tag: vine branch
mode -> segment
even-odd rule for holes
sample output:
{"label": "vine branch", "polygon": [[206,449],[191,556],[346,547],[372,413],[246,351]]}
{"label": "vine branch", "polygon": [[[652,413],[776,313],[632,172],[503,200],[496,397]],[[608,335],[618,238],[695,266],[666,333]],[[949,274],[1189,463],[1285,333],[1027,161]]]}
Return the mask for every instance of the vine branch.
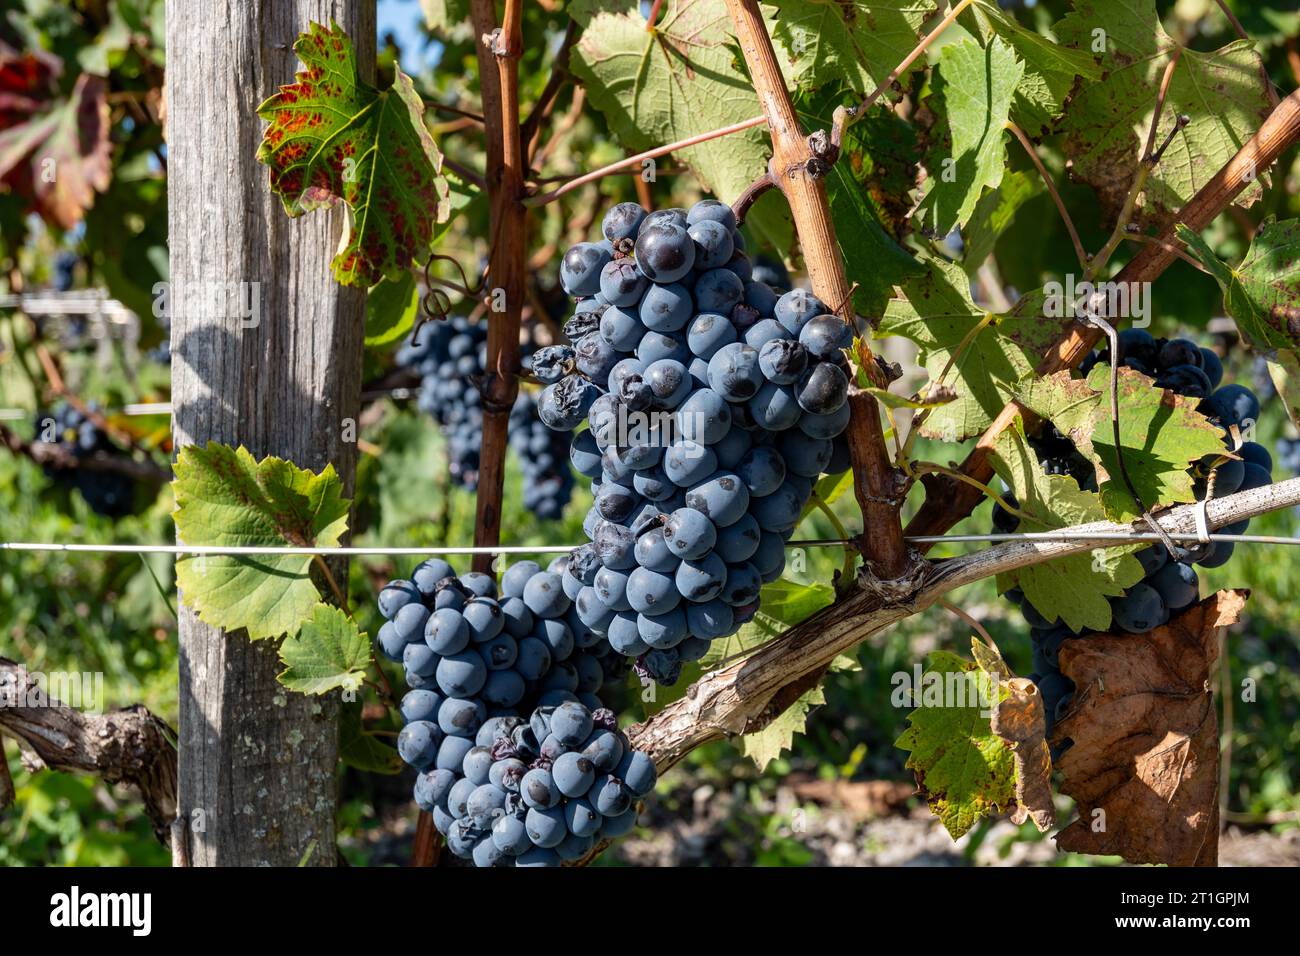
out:
{"label": "vine branch", "polygon": [[[815,153],[802,130],[756,0],[727,0],[727,6],[769,127],[774,152],[769,171],[787,198],[814,294],[824,302],[839,306],[843,318],[852,324],[851,288],[846,278],[825,189],[819,174],[825,161]],[[886,581],[904,576],[911,559],[902,538],[898,474],[890,463],[876,400],[867,392],[858,391],[849,398],[852,406],[849,436],[858,500],[863,509],[864,528],[871,530],[862,540],[864,561],[877,577]],[[858,343],[861,368],[880,388],[889,385],[865,342]]]}
{"label": "vine branch", "polygon": [[696,135],[632,155],[568,181],[560,187],[544,194],[530,195],[522,201],[525,206],[534,207],[547,204],[588,183],[639,164],[645,160],[659,157],[695,145],[761,125],[766,121],[766,116],[758,116],[731,125]]}
{"label": "vine branch", "polygon": [[[925,564],[925,571],[912,589],[892,600],[882,600],[879,593],[865,587],[793,627],[740,661],[702,676],[688,694],[628,732],[634,747],[649,752],[661,774],[701,744],[730,735],[757,732],[781,712],[773,704],[783,690],[822,670],[840,654],[896,622],[929,608],[953,590],[1000,574],[1102,547],[1116,547],[1115,535],[1142,533],[1135,526],[1102,521],[1060,530],[1067,532],[1099,535],[1062,541],[1022,539],[956,558]],[[1244,519],[1300,504],[1300,477],[1210,501],[1206,507],[1207,524],[1211,531]],[[1197,505],[1185,505],[1165,511],[1155,519],[1164,533],[1195,534]]]}
{"label": "vine branch", "polygon": [[[166,846],[171,846],[171,827],[177,812],[177,754],[173,729],[141,705],[102,714],[90,714],[49,698],[26,668],[0,656],[0,735],[12,736],[22,746],[24,763],[34,770],[48,767],[58,770],[96,774],[110,784],[128,784],[139,788],[156,837]],[[0,746],[0,764],[4,763],[3,750]]]}

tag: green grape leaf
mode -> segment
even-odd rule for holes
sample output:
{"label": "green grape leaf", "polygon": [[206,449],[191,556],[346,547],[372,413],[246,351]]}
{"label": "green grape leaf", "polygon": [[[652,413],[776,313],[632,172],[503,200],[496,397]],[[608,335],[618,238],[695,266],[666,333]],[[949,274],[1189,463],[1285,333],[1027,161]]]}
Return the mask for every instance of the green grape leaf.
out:
{"label": "green grape leaf", "polygon": [[944,111],[951,142],[951,155],[941,156],[941,148],[933,152],[926,192],[918,211],[927,227],[938,235],[945,235],[955,226],[965,225],[972,216],[984,188],[997,188],[1006,166],[1005,129],[1013,94],[1025,70],[1012,48],[995,36],[985,48],[970,38],[944,46],[938,67],[934,98]]}
{"label": "green grape leaf", "polygon": [[910,754],[905,767],[913,771],[932,811],[954,839],[966,834],[982,817],[1011,807],[1015,802],[1015,775],[1013,753],[991,729],[991,709],[1007,692],[975,664],[947,651],[935,651],[928,656],[922,687],[912,689],[916,707],[908,716],[909,726],[894,745]]}
{"label": "green grape leaf", "polygon": [[1041,180],[1036,175],[1023,171],[1009,169],[996,189],[987,192],[981,197],[969,222],[963,233],[965,248],[962,262],[968,274],[974,275],[991,255],[998,240],[1010,226],[1022,206],[1043,191]]}
{"label": "green grape leaf", "polygon": [[932,409],[924,424],[921,434],[952,443],[982,433],[1010,398],[1010,389],[1033,369],[1050,344],[1059,324],[1041,319],[1038,311],[1027,308],[1001,316],[981,309],[971,298],[969,280],[960,264],[933,261],[925,275],[902,286],[903,298],[891,301],[877,331],[878,336],[900,335],[917,343],[931,381],[930,390],[942,385],[952,389],[956,399]]}
{"label": "green grape leaf", "polygon": [[702,667],[708,668],[760,646],[834,602],[835,596],[833,587],[821,583],[803,584],[783,579],[764,585],[760,593],[760,609],[751,621],[742,626],[735,634],[712,642],[701,662]]}
{"label": "green grape leaf", "polygon": [[[937,9],[936,0],[886,0],[846,3],[839,0],[775,0],[765,6],[775,15],[774,38],[780,43],[790,60],[793,81],[802,88],[847,84],[858,96],[863,96],[884,82],[892,71],[916,46],[922,34],[922,26]],[[902,80],[925,61],[919,59],[898,78]]]}
{"label": "green grape leaf", "polygon": [[894,285],[924,273],[924,267],[903,249],[885,230],[878,215],[867,199],[864,185],[854,172],[861,166],[854,161],[853,151],[858,142],[853,136],[851,128],[845,138],[848,148],[833,167],[827,178],[827,192],[838,243],[841,249],[847,279],[856,286],[853,295],[854,308],[861,315],[879,315],[888,302]]}
{"label": "green grape leaf", "polygon": [[[1062,620],[1075,631],[1087,628],[1104,632],[1110,628],[1112,616],[1108,597],[1118,596],[1145,576],[1140,563],[1129,552],[1137,549],[1131,545],[1066,556],[998,576],[999,592],[1018,585],[1032,605],[1049,621]],[[1017,501],[1019,510],[1029,517],[1020,521],[1018,532],[1048,531],[1107,519],[1099,494],[1081,490],[1074,478],[1066,475],[1046,475],[1035,452],[1028,444],[1019,419],[1014,427],[1006,429],[999,437],[990,460],[997,474],[1006,482]]]}
{"label": "green grape leaf", "polygon": [[[0,76],[0,184],[26,198],[47,224],[69,230],[80,222],[98,194],[108,189],[112,178],[111,116],[107,100],[107,82],[101,77],[82,72],[68,98],[43,101],[44,67],[37,58],[26,56],[10,63],[0,62],[8,75]],[[15,80],[24,76],[28,82],[20,86]]]}
{"label": "green grape leaf", "polygon": [[[1163,29],[1154,0],[1075,0],[1073,11],[1055,26],[1062,45],[1097,55],[1105,76],[1098,82],[1085,83],[1069,103],[1060,126],[1074,176],[1090,184],[1099,195],[1104,215],[1114,220],[1122,206],[1140,166],[1164,69],[1180,45]],[[1181,114],[1190,118],[1190,124],[1180,132],[1150,174],[1135,212],[1136,222],[1160,227],[1169,221],[1255,133],[1270,110],[1258,55],[1247,40],[1237,40],[1211,53],[1182,48],[1170,82],[1155,139],[1156,147],[1163,143]],[[1247,207],[1263,193],[1255,181],[1236,199]]]}
{"label": "green grape leaf", "polygon": [[368,291],[366,304],[365,345],[371,347],[388,345],[402,338],[412,328],[419,309],[419,291],[414,277],[408,270],[391,277],[386,277]]}
{"label": "green grape leaf", "polygon": [[[750,119],[763,113],[752,83],[737,66],[729,20],[724,9],[713,0],[667,0],[659,14],[655,31],[649,32],[638,0],[574,0],[567,9],[583,30],[571,53],[571,68],[621,144],[630,151],[641,151]],[[719,199],[729,203],[766,170],[770,152],[765,128],[760,126],[677,151],[673,155],[691,166],[704,184]]]}
{"label": "green grape leaf", "polygon": [[1235,270],[1219,259],[1200,235],[1180,223],[1177,227],[1178,236],[1203,263],[1222,289],[1225,310],[1235,321],[1248,345],[1265,354],[1276,389],[1283,398],[1291,421],[1300,425],[1300,276],[1300,220],[1277,221],[1270,219],[1261,226],[1241,264]]}
{"label": "green grape leaf", "polygon": [[1249,250],[1238,267],[1232,268],[1218,258],[1199,234],[1181,224],[1177,226],[1177,234],[1210,271],[1223,291],[1225,307],[1250,345],[1262,351],[1300,348],[1300,271],[1300,220],[1279,221],[1270,220],[1264,223],[1254,237]]}
{"label": "green grape leaf", "polygon": [[340,732],[339,745],[340,759],[346,765],[365,772],[393,775],[401,773],[405,766],[395,748],[376,736],[364,730],[362,719],[362,704],[359,700],[343,703],[340,715]]}
{"label": "green grape leaf", "polygon": [[1011,13],[1005,12],[990,0],[978,0],[962,17],[963,24],[974,26],[974,31],[986,41],[995,35],[1011,46],[1024,64],[1024,74],[1016,88],[1010,116],[1029,137],[1036,138],[1044,134],[1061,114],[1067,101],[1080,82],[1095,82],[1101,78],[1101,68],[1089,53],[1058,44],[1039,33],[1020,24]]}
{"label": "green grape leaf", "polygon": [[[331,464],[318,475],[272,456],[257,462],[243,446],[236,449],[214,442],[204,447],[186,446],[178,454],[172,486],[177,506],[173,514],[179,541],[189,545],[285,547],[337,547],[346,528],[350,502],[342,496],[342,483]],[[227,630],[246,629],[250,638],[259,639],[297,632],[321,599],[310,575],[311,555],[239,556],[197,555],[177,560],[177,583],[185,603],[196,610],[206,623]]]}
{"label": "green grape leaf", "polygon": [[[1196,501],[1189,466],[1206,456],[1223,454],[1222,431],[1196,410],[1200,400],[1180,396],[1171,391],[1154,387],[1152,379],[1134,370],[1122,367],[1117,377],[1120,430],[1125,470],[1146,507]],[[1129,521],[1141,515],[1121,475],[1114,440],[1110,400],[1110,365],[1097,365],[1085,381],[1072,378],[1068,370],[1023,384],[1016,397],[1024,407],[1054,424],[1096,468],[1102,505],[1111,521]]]}
{"label": "green grape leaf", "polygon": [[359,691],[372,658],[369,638],[342,609],[321,603],[316,605],[310,618],[303,623],[297,634],[288,637],[280,644],[279,655],[287,669],[278,676],[279,682],[290,690],[304,694],[320,695],[336,689]]}
{"label": "green grape leaf", "polygon": [[314,22],[293,46],[306,68],[258,107],[258,115],[269,122],[256,157],[270,168],[271,189],[280,196],[287,215],[294,217],[344,201],[351,212],[350,230],[331,266],[340,284],[369,287],[388,275],[395,275],[426,254],[432,242],[435,225],[449,218],[449,186],[442,172],[442,155],[423,121],[424,106],[409,77],[397,69],[392,88],[382,91],[365,83],[358,74],[351,40],[335,23],[328,29]]}
{"label": "green grape leaf", "polygon": [[784,751],[792,747],[795,736],[806,731],[807,718],[812,708],[825,703],[824,693],[820,687],[814,687],[794,701],[787,709],[770,722],[762,730],[741,736],[740,745],[741,752],[753,761],[760,773]]}

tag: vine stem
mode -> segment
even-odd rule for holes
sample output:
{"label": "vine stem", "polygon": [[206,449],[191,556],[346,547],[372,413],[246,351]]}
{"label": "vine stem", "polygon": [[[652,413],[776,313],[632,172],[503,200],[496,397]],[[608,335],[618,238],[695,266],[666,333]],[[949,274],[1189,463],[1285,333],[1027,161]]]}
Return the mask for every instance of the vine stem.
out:
{"label": "vine stem", "polygon": [[322,556],[313,554],[312,562],[321,572],[325,579],[340,608],[346,613],[349,618],[353,617],[347,598]]}
{"label": "vine stem", "polygon": [[[488,272],[491,287],[501,290],[502,311],[488,313],[487,367],[483,387],[484,422],[476,503],[475,546],[491,546],[499,544],[508,421],[518,390],[520,319],[527,296],[526,243],[528,210],[521,204],[526,166],[520,117],[518,66],[522,51],[522,0],[506,0],[502,24],[497,28],[494,0],[472,0],[471,13],[475,33],[481,38],[477,51],[486,128],[488,184],[491,238]],[[481,572],[489,570],[490,557],[476,554],[472,567]]]}
{"label": "vine stem", "polygon": [[1086,269],[1089,259],[1074,223],[1052,177],[1039,156],[1033,144],[1022,130],[1013,122],[1008,121],[1006,127],[1020,143],[1032,161],[1044,182],[1055,205],[1063,220],[1075,251],[1081,270]]}
{"label": "vine stem", "polygon": [[985,627],[971,615],[957,605],[945,599],[941,599],[936,603],[969,625],[972,629],[976,630],[989,645],[995,647],[996,643]]}
{"label": "vine stem", "polygon": [[[1117,283],[1151,283],[1178,258],[1168,247],[1176,241],[1175,227],[1181,223],[1197,232],[1205,228],[1290,147],[1300,140],[1300,90],[1286,97],[1245,144],[1185,206],[1159,237],[1157,243],[1145,244],[1112,280]],[[942,535],[969,514],[983,497],[967,483],[949,479],[927,487],[926,500],[906,527],[909,536]],[[1070,324],[1037,366],[1035,374],[1041,377],[1077,366],[1103,336],[1101,330],[1079,321]],[[1008,403],[985,431],[960,467],[961,473],[987,483],[994,475],[988,459],[999,435],[1024,412],[1015,402]]]}
{"label": "vine stem", "polygon": [[766,116],[757,116],[731,125],[692,136],[675,142],[638,153],[572,179],[556,189],[546,193],[526,197],[523,201],[524,206],[535,207],[552,202],[586,184],[641,163],[645,160],[655,158],[714,139],[759,126],[766,122]]}
{"label": "vine stem", "polygon": [[834,149],[838,151],[842,144],[843,131],[864,116],[866,112],[898,78],[956,19],[972,2],[972,0],[960,0],[935,28],[923,38],[911,52],[900,62],[882,83],[857,106],[851,108],[837,107],[833,115],[831,142]]}
{"label": "vine stem", "polygon": [[[824,160],[815,155],[799,123],[757,0],[727,0],[727,6],[769,127],[774,152],[770,168],[788,202],[814,294],[824,302],[841,305],[842,317],[852,325],[851,287],[846,278],[823,181],[813,172],[824,167]],[[849,442],[854,473],[855,494],[863,513],[862,552],[867,569],[883,581],[900,577],[909,565],[909,553],[902,536],[900,474],[890,465],[878,404],[868,392],[852,388]],[[865,342],[859,342],[860,369],[880,388],[889,385]]]}
{"label": "vine stem", "polygon": [[959,471],[936,463],[924,462],[918,462],[911,465],[911,472],[916,475],[925,474],[940,474],[965,483],[978,489],[986,496],[993,500],[1010,514],[1023,520],[1036,521],[1035,517],[1011,505],[1004,496],[996,491],[989,485]]}

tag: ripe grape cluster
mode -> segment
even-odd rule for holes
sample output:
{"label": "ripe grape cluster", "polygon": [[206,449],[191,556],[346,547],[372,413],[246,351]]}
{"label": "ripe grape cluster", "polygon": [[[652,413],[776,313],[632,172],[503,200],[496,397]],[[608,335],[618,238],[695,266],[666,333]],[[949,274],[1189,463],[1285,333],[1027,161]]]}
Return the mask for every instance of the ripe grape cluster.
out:
{"label": "ripe grape cluster", "polygon": [[[123,473],[82,467],[68,468],[47,464],[43,470],[48,477],[59,483],[76,489],[95,513],[112,518],[121,517],[133,512],[135,500],[135,482]],[[78,410],[66,402],[60,402],[50,412],[37,412],[35,424],[36,441],[51,441],[79,460],[83,460],[100,453],[117,456],[124,454],[100,428]]]}
{"label": "ripe grape cluster", "polygon": [[641,678],[672,685],[686,662],[700,659],[712,640],[732,634],[757,611],[761,585],[781,577],[786,547],[819,475],[847,470],[848,366],[845,353],[854,331],[813,295],[800,289],[781,294],[756,279],[730,206],[706,199],[689,209],[668,209],[650,213],[633,203],[618,204],[603,217],[603,240],[576,244],[565,253],[560,268],[561,286],[578,301],[564,332],[574,344],[537,352],[533,373],[548,384],[537,405],[542,422],[564,433],[589,424],[572,439],[571,462],[590,480],[595,501],[583,526],[591,542],[575,550],[562,581],[581,621],[624,657],[636,658]]}
{"label": "ripe grape cluster", "polygon": [[628,832],[636,822],[636,800],[652,791],[658,776],[650,756],[632,748],[626,736],[619,731],[614,713],[606,708],[593,710],[574,700],[557,706],[540,706],[525,717],[506,716],[489,718],[479,727],[457,773],[435,765],[421,771],[414,793],[419,806],[430,813],[452,852],[480,866],[547,867],[583,858],[599,840],[616,838]]}
{"label": "ripe grape cluster", "polygon": [[492,576],[474,572],[457,577],[448,562],[433,558],[420,564],[409,579],[392,580],[379,594],[378,607],[385,620],[377,636],[378,649],[387,659],[403,663],[408,690],[399,705],[404,723],[396,744],[401,758],[420,772],[415,788],[415,801],[431,814],[452,851],[482,864],[552,865],[584,855],[597,838],[618,836],[633,824],[632,800],[654,787],[654,766],[645,755],[632,751],[596,692],[625,673],[625,662],[579,619],[561,583],[569,558],[565,555],[545,570],[533,561],[517,562],[503,573],[499,590]]}
{"label": "ripe grape cluster", "polygon": [[[472,492],[477,488],[482,442],[483,400],[477,385],[486,371],[487,329],[484,323],[472,323],[462,316],[444,321],[429,321],[420,327],[413,341],[404,345],[397,355],[398,364],[415,369],[422,377],[418,407],[436,420],[447,442],[451,473],[458,485]],[[571,496],[574,480],[567,462],[567,442],[540,424],[536,411],[536,396],[522,389],[511,411],[508,429],[510,447],[516,452],[524,477],[522,503],[534,514],[545,520],[559,519]]]}
{"label": "ripe grape cluster", "polygon": [[[1260,412],[1260,402],[1250,390],[1238,384],[1221,385],[1224,371],[1219,355],[1186,339],[1156,339],[1144,330],[1127,330],[1120,334],[1120,365],[1154,378],[1154,386],[1201,400],[1197,409],[1223,429],[1224,447],[1239,458],[1208,455],[1190,469],[1198,501],[1212,490],[1216,497],[1271,484],[1272,458],[1265,446],[1242,438],[1250,435]],[[1112,630],[1140,635],[1165,624],[1200,599],[1197,565],[1212,569],[1226,564],[1235,549],[1231,542],[1214,542],[1179,548],[1173,556],[1161,543],[1135,553],[1145,572],[1143,580],[1112,600]],[[1059,670],[1058,653],[1064,640],[1090,632],[1073,631],[1062,622],[1049,621],[1014,588],[1005,595],[1020,606],[1032,630],[1034,679],[1043,697],[1049,730],[1072,703],[1074,686]],[[1031,443],[1048,474],[1069,474],[1088,490],[1097,489],[1095,469],[1070,440],[1048,425]],[[1018,519],[997,505],[992,518],[996,532],[1015,532]],[[1079,368],[1086,375],[1095,365],[1110,363],[1109,349],[1091,354]],[[1218,530],[1225,534],[1244,534],[1250,522],[1246,519]]]}

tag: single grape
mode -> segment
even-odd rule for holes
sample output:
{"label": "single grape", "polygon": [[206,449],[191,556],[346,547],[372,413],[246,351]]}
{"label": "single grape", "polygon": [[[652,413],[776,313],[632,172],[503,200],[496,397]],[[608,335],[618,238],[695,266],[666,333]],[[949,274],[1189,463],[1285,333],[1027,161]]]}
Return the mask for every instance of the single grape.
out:
{"label": "single grape", "polygon": [[785,480],[787,468],[786,462],[781,453],[773,446],[763,445],[752,448],[741,460],[736,467],[735,472],[747,488],[751,496],[758,497],[769,495],[778,489]]}
{"label": "single grape", "polygon": [[701,513],[718,528],[725,527],[738,521],[748,508],[750,500],[749,492],[740,478],[734,473],[718,472],[699,485],[693,487],[686,493],[686,507]]}
{"label": "single grape", "polygon": [[800,335],[802,329],[811,319],[828,311],[825,305],[815,296],[801,289],[794,289],[781,296],[774,307],[774,316],[787,331],[794,336]]}
{"label": "single grape", "polygon": [[[644,221],[639,231],[635,244],[636,263],[645,277],[656,283],[670,283],[679,281],[691,271],[695,258],[695,246],[684,225],[672,219],[664,217],[654,218],[660,214],[654,213]],[[573,294],[566,284],[566,291]]]}
{"label": "single grape", "polygon": [[695,245],[695,269],[715,269],[725,265],[731,259],[734,249],[730,227],[714,220],[706,219],[690,223],[688,215],[688,233]]}
{"label": "single grape", "polygon": [[848,393],[848,379],[840,368],[829,363],[822,362],[805,371],[801,377],[795,394],[798,406],[807,412],[816,415],[830,415],[836,412],[846,404]]}
{"label": "single grape", "polygon": [[632,610],[651,615],[666,613],[676,607],[681,598],[681,593],[677,590],[673,576],[638,566],[628,575],[627,590],[627,598]]}
{"label": "single grape", "polygon": [[[689,635],[685,611],[679,607],[665,613],[648,616],[640,613],[637,619],[638,633],[642,641],[650,648],[663,649],[674,647]],[[725,574],[725,565],[722,572]]]}
{"label": "single grape", "polygon": [[1122,629],[1131,633],[1145,633],[1165,623],[1168,619],[1169,611],[1159,592],[1147,584],[1139,583],[1129,588],[1125,595],[1112,601],[1112,606],[1115,623]]}
{"label": "single grape", "polygon": [[639,205],[631,202],[624,202],[615,205],[606,213],[602,221],[602,235],[613,243],[623,239],[635,239],[638,229],[648,213]]}
{"label": "single grape", "polygon": [[703,273],[697,278],[692,291],[697,309],[703,313],[717,313],[724,316],[729,316],[735,307],[741,303],[744,295],[744,282],[736,272],[729,268],[715,268]]}
{"label": "single grape", "polygon": [[718,349],[709,360],[708,373],[708,382],[711,389],[730,402],[746,401],[756,395],[765,382],[760,363],[760,353],[752,347],[743,343],[733,342]]}
{"label": "single grape", "polygon": [[705,199],[699,201],[691,207],[686,216],[686,222],[692,226],[707,220],[718,222],[727,230],[729,235],[733,233],[736,228],[736,219],[734,211],[726,204],[716,199]]}
{"label": "single grape", "polygon": [[610,250],[600,243],[582,242],[570,248],[561,260],[560,271],[560,282],[566,293],[572,296],[583,296],[594,295],[600,291],[600,279],[602,268],[613,258]]}
{"label": "single grape", "polygon": [[[799,421],[802,411],[791,386],[782,386],[769,382],[762,386],[748,404],[750,410],[757,424],[768,431],[781,431],[794,426]],[[806,379],[811,372],[805,372]]]}

